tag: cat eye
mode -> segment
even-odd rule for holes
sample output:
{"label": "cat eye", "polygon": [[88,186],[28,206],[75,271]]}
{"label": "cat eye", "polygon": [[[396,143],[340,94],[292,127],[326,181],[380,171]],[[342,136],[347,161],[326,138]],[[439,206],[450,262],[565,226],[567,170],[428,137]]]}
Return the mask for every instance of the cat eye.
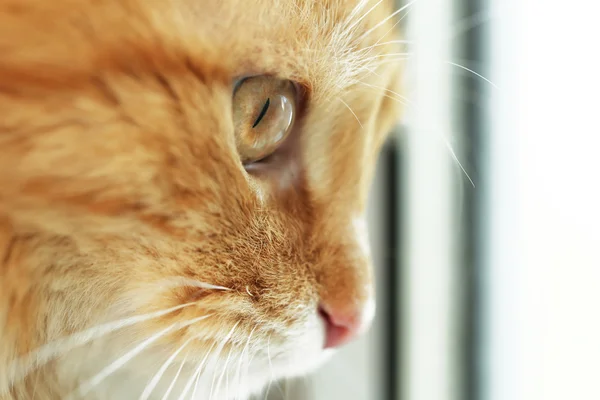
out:
{"label": "cat eye", "polygon": [[290,81],[268,76],[257,76],[242,80],[235,89],[233,97],[233,115],[236,144],[242,163],[247,164],[262,160],[275,152],[288,136],[292,130],[296,116],[297,100],[296,86]]}

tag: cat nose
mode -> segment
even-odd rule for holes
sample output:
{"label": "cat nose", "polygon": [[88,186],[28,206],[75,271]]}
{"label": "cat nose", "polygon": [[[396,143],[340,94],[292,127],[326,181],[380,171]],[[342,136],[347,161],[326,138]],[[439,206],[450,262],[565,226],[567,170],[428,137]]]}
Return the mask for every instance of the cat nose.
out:
{"label": "cat nose", "polygon": [[322,303],[319,309],[319,313],[325,325],[325,339],[324,348],[336,348],[344,345],[356,338],[367,328],[373,318],[374,310],[374,304],[370,303],[363,307],[353,307],[335,308]]}

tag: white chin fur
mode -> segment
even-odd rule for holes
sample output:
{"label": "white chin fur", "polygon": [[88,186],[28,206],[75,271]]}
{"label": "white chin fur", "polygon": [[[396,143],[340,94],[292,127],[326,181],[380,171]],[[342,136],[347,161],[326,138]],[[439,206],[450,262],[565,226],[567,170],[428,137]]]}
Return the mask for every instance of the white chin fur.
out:
{"label": "white chin fur", "polygon": [[[175,362],[167,369],[153,388],[147,400],[162,399],[170,389],[169,399],[227,400],[238,399],[245,399],[264,390],[274,380],[302,375],[311,372],[328,359],[332,352],[322,348],[324,340],[324,327],[317,316],[282,346],[270,345],[253,355],[245,354],[242,363],[240,354],[225,354],[207,359],[200,375],[196,374],[199,362],[187,362],[181,368],[181,361]],[[142,352],[113,373],[105,378],[87,392],[69,398],[73,400],[122,400],[139,399],[161,366],[168,358],[169,354],[156,355],[149,349],[148,353]],[[64,358],[59,367],[60,374],[66,382],[72,382],[75,376],[80,377],[80,383],[85,381],[98,374],[104,367],[120,357],[108,349],[117,347],[114,342],[107,347],[96,345],[94,350],[88,348],[83,353],[73,352],[72,357]],[[86,360],[84,367],[78,360]]]}

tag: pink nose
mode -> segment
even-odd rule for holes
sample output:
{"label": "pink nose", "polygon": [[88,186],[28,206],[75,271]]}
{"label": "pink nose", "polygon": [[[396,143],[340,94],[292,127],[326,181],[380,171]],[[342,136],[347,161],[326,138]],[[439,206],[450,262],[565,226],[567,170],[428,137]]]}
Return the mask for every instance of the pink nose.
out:
{"label": "pink nose", "polygon": [[325,324],[326,336],[324,348],[334,348],[339,347],[349,342],[360,334],[362,330],[364,319],[362,311],[357,309],[352,311],[344,310],[345,311],[331,309],[326,306],[320,305],[319,312]]}

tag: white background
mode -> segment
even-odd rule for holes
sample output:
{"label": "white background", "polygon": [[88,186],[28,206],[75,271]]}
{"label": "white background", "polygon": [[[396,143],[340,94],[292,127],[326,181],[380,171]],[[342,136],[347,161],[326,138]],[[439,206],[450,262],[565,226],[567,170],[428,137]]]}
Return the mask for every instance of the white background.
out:
{"label": "white background", "polygon": [[[488,0],[490,37],[488,56],[491,62],[486,78],[492,81],[483,94],[488,106],[489,152],[482,184],[488,189],[482,219],[484,235],[483,296],[482,400],[547,400],[600,399],[600,2],[593,0]],[[419,106],[408,113],[408,150],[407,225],[401,226],[408,238],[405,258],[406,273],[405,318],[402,322],[406,347],[404,400],[461,400],[455,385],[460,375],[455,354],[458,276],[451,228],[455,210],[450,205],[456,190],[449,187],[456,166],[444,143],[455,140],[451,119],[453,74],[448,69],[449,48],[445,47],[453,28],[451,0],[418,0],[411,11],[409,34],[416,50],[409,73],[409,96]],[[378,359],[370,336],[346,349],[335,361],[320,372],[312,384],[318,400],[380,400],[374,367]]]}
{"label": "white background", "polygon": [[490,219],[488,294],[487,333],[487,400],[535,400],[600,399],[600,126],[599,122],[600,60],[598,53],[600,2],[585,0],[563,2],[552,0],[495,0],[491,54],[493,60],[491,78],[500,87],[493,96],[490,111],[492,134],[490,179],[493,189],[488,200]]}

